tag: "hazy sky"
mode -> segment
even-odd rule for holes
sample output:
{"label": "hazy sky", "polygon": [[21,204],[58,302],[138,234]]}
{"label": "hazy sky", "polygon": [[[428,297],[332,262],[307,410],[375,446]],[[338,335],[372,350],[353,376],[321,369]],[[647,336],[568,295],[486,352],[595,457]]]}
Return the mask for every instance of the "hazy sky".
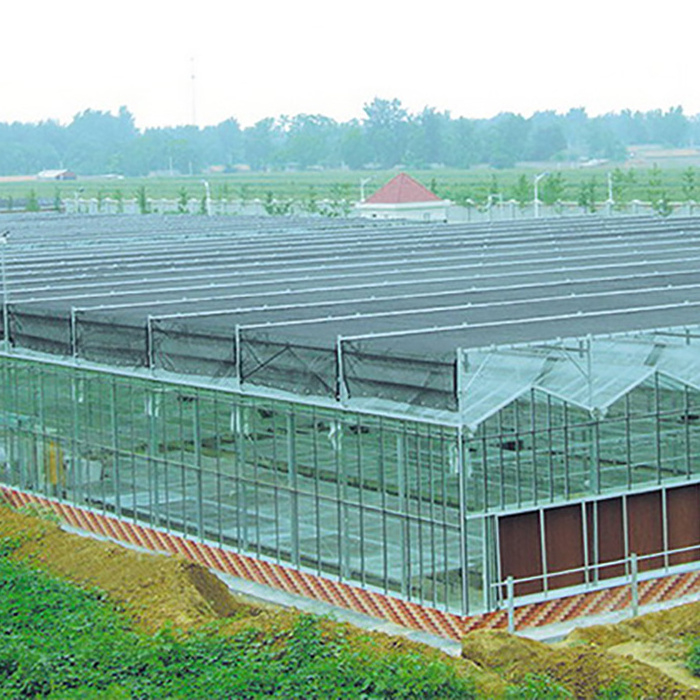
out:
{"label": "hazy sky", "polygon": [[92,0],[25,0],[5,3],[0,18],[3,29],[0,45],[0,122],[54,119],[65,124],[79,111],[90,108],[115,112],[123,104],[135,115],[138,127],[193,123],[193,82],[196,123],[202,127],[235,116],[245,127],[266,116],[320,113],[342,121],[363,115],[362,106],[376,97],[399,98],[412,113],[429,105],[457,116],[488,117],[504,110],[528,115],[537,110],[585,107],[590,115],[627,108],[644,110],[682,105],[687,114],[700,113],[700,90],[697,85],[699,3],[688,0],[669,0],[659,3],[619,0],[542,0],[535,2],[512,0],[433,0],[425,1],[367,0],[339,3],[317,0],[201,0],[189,3],[157,0],[121,0],[109,3]]}

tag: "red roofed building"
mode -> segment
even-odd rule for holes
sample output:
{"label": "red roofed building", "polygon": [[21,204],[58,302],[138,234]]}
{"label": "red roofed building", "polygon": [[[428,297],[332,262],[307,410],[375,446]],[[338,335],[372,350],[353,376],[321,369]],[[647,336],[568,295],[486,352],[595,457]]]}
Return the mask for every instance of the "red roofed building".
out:
{"label": "red roofed building", "polygon": [[397,175],[368,198],[356,205],[356,213],[363,217],[380,218],[400,218],[425,221],[447,221],[450,201],[443,200],[407,174],[402,172]]}

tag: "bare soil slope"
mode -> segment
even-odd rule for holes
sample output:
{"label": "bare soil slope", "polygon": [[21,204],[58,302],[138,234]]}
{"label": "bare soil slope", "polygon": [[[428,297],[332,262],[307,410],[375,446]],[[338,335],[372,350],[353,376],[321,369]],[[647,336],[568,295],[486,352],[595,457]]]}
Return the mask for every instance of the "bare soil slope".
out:
{"label": "bare soil slope", "polygon": [[[76,535],[62,530],[59,523],[44,514],[15,510],[0,504],[0,541],[7,538],[19,544],[11,556],[87,588],[99,588],[142,629],[152,633],[167,624],[185,631],[216,622],[222,633],[232,633],[246,626],[268,631],[289,628],[297,613],[264,605],[233,595],[219,579],[202,566],[180,557],[143,553],[112,543]],[[549,645],[499,631],[474,631],[463,640],[462,660],[450,660],[471,673],[485,697],[498,698],[505,692],[506,684],[523,680],[529,674],[546,674],[568,688],[576,698],[592,698],[615,681],[623,680],[635,698],[700,698],[700,680],[692,676],[683,665],[689,641],[700,634],[700,603],[687,605],[610,626],[601,625],[574,630],[561,644]],[[381,649],[420,649],[430,657],[440,653],[404,639],[357,631],[357,642]],[[342,627],[348,635],[349,626],[327,622],[328,629]]]}

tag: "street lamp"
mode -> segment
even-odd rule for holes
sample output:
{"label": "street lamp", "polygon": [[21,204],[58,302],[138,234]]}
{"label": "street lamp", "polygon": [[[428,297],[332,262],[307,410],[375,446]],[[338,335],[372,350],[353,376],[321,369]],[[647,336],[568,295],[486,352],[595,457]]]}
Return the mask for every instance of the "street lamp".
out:
{"label": "street lamp", "polygon": [[612,213],[614,202],[613,178],[612,173],[608,172],[607,174],[608,192],[608,204],[609,214],[613,214]]}
{"label": "street lamp", "polygon": [[0,271],[2,279],[2,290],[3,302],[2,306],[3,316],[3,343],[6,350],[9,350],[9,324],[8,307],[9,303],[7,287],[6,266],[6,255],[5,250],[9,239],[10,231],[5,229],[0,235]]}
{"label": "street lamp", "polygon": [[534,218],[538,218],[539,214],[539,181],[543,178],[550,174],[546,171],[535,176],[534,181]]}
{"label": "street lamp", "polygon": [[503,203],[503,195],[500,193],[489,193],[487,197],[487,207],[489,214],[489,221],[492,221],[493,217],[492,211],[494,206],[494,201],[498,207],[502,210]]}
{"label": "street lamp", "polygon": [[211,198],[210,187],[208,181],[204,180],[202,182],[205,188],[205,207],[207,216],[211,216]]}
{"label": "street lamp", "polygon": [[80,187],[75,190],[74,196],[74,213],[76,214],[80,213],[80,201],[81,197],[84,192],[84,187]]}
{"label": "street lamp", "polygon": [[365,185],[370,182],[373,178],[372,177],[368,177],[360,180],[360,203],[364,202],[365,198]]}

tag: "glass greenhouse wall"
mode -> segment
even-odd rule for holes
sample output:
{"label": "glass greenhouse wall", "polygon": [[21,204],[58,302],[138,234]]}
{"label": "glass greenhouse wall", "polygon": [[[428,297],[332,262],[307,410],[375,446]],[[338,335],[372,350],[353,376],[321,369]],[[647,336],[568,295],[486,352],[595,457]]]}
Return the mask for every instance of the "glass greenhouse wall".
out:
{"label": "glass greenhouse wall", "polygon": [[2,362],[0,442],[6,454],[4,482],[15,487],[235,548],[239,551],[395,594],[456,613],[483,610],[483,523],[477,520],[460,530],[460,487],[456,428],[378,417],[109,374],[7,357]]}
{"label": "glass greenhouse wall", "polygon": [[[427,422],[196,386],[7,355],[1,360],[0,445],[5,455],[3,483],[172,532],[182,533],[256,556],[458,614],[475,614],[499,606],[506,577],[538,579],[515,588],[521,595],[579,584],[592,585],[626,573],[618,563],[632,552],[656,556],[642,568],[663,568],[700,559],[700,517],[687,509],[700,495],[676,487],[700,483],[700,391],[659,369],[670,354],[687,352],[687,337],[669,342],[642,336],[615,339],[617,350],[631,345],[642,359],[641,380],[627,355],[626,376],[609,368],[610,340],[563,341],[545,348],[533,345],[464,353],[461,381],[464,420],[481,418],[470,425]],[[560,392],[577,399],[577,403],[552,394],[556,374],[570,380]],[[585,405],[575,388],[579,379],[586,385],[585,398],[598,406]],[[654,533],[650,541],[633,539],[641,526]],[[499,405],[499,386],[510,393]],[[489,411],[479,393],[490,396]]]}

